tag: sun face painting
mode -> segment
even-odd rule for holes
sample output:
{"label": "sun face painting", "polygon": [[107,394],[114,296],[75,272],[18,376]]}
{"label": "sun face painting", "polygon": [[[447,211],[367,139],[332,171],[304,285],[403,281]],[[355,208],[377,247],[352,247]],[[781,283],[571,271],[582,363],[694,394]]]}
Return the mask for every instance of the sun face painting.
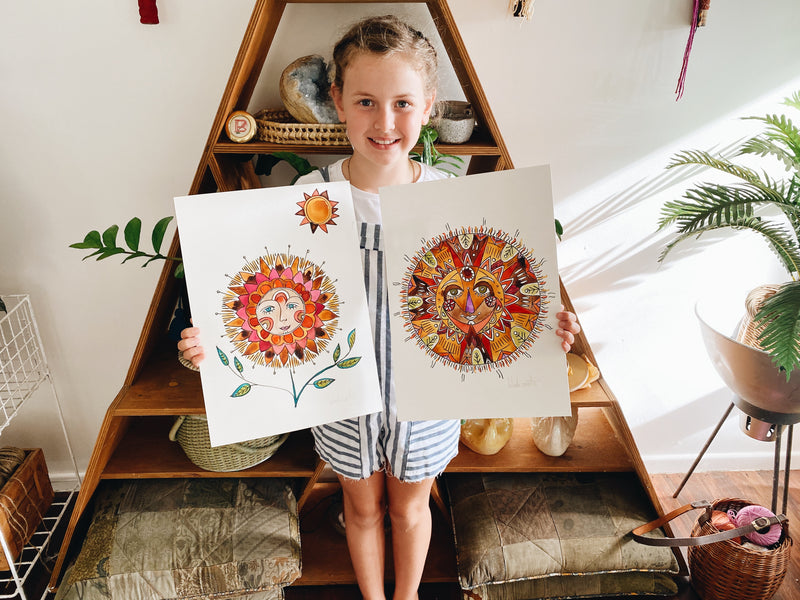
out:
{"label": "sun face painting", "polygon": [[456,232],[448,232],[428,241],[411,260],[402,282],[400,304],[404,325],[421,348],[438,363],[446,364],[461,372],[483,372],[511,364],[533,344],[542,329],[542,319],[547,312],[548,294],[540,267],[523,244],[509,234],[484,227],[468,227]]}
{"label": "sun face painting", "polygon": [[226,335],[242,355],[257,364],[279,367],[294,367],[312,360],[325,350],[338,326],[339,301],[334,286],[322,269],[305,258],[280,253],[263,256],[245,265],[238,274],[231,278],[223,295],[222,315]]}

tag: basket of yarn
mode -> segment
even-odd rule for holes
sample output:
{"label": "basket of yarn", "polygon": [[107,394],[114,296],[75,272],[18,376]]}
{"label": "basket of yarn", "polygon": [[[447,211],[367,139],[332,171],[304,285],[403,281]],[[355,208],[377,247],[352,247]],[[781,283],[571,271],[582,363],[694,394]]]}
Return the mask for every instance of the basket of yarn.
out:
{"label": "basket of yarn", "polygon": [[[638,543],[653,546],[688,547],[688,563],[692,585],[702,600],[769,600],[777,591],[785,577],[789,563],[792,541],[788,533],[788,523],[785,515],[776,515],[762,506],[737,498],[724,498],[712,502],[702,501],[688,504],[631,531],[630,535]],[[695,522],[690,537],[678,538],[661,535],[645,536],[688,511],[701,508],[705,509]]]}
{"label": "basket of yarn", "polygon": [[256,465],[272,457],[288,437],[288,433],[260,438],[221,446],[211,447],[207,419],[202,415],[183,415],[176,419],[169,434],[169,440],[178,442],[190,461],[199,467],[208,471],[221,472],[239,471]]}
{"label": "basket of yarn", "polygon": [[[705,600],[767,600],[775,594],[784,580],[789,563],[792,541],[788,533],[788,523],[784,522],[750,532],[736,538],[704,545],[688,546],[688,560],[692,585],[699,596]],[[692,537],[706,536],[742,527],[758,518],[768,518],[775,515],[766,508],[738,498],[726,498],[712,501],[712,513],[709,519],[706,512],[698,518],[691,532]]]}

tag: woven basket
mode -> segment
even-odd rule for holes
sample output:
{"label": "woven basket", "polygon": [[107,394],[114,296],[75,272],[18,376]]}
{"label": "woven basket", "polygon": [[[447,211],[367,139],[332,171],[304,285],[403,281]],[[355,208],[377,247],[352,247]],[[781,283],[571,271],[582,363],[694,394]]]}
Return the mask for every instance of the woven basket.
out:
{"label": "woven basket", "polygon": [[766,300],[773,295],[780,289],[780,285],[762,285],[752,290],[747,296],[745,302],[746,313],[740,325],[737,337],[737,341],[750,346],[761,349],[757,339],[764,327],[756,327],[753,321],[756,314]]}
{"label": "woven basket", "polygon": [[[688,548],[688,560],[692,584],[699,596],[705,600],[767,600],[775,594],[783,581],[789,563],[792,541],[788,534],[788,525],[783,523],[783,535],[778,547],[771,550],[752,550],[733,540],[729,540]],[[731,509],[737,510],[754,503],[735,498],[728,498],[712,501],[713,509],[723,511]],[[718,533],[720,530],[709,521],[703,522],[699,518],[690,533],[694,537]]]}
{"label": "woven basket", "polygon": [[[54,495],[42,449],[26,449],[24,459],[0,490],[0,533],[5,539],[13,560],[18,560],[26,544],[31,538],[52,503]],[[10,568],[4,552],[0,549],[0,570],[6,570]]]}
{"label": "woven basket", "polygon": [[206,416],[194,415],[185,415],[177,418],[169,434],[169,439],[178,442],[192,463],[205,470],[219,472],[239,471],[256,465],[270,458],[286,440],[289,434],[276,435],[222,446],[211,447]]}
{"label": "woven basket", "polygon": [[257,135],[259,140],[272,143],[285,144],[301,143],[309,145],[330,146],[350,146],[346,133],[346,126],[342,124],[297,123],[288,111],[277,109],[264,109],[255,114],[255,118],[258,128]]}

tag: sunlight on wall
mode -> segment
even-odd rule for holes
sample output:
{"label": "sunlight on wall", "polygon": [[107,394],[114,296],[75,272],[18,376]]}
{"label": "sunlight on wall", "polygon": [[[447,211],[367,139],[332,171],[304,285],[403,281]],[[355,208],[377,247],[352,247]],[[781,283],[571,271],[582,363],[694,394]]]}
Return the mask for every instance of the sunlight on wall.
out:
{"label": "sunlight on wall", "polygon": [[[679,198],[692,181],[721,180],[725,176],[700,168],[664,169],[674,152],[695,148],[728,153],[742,139],[760,131],[759,124],[739,117],[786,112],[797,119],[781,101],[800,87],[799,78],[659,151],[560,202],[556,211],[567,232],[559,246],[560,270],[607,381],[618,398],[651,471],[679,471],[688,467],[686,456],[698,452],[730,401],[731,394],[719,378],[705,352],[694,312],[695,301],[711,293],[725,295],[741,315],[745,293],[759,284],[786,280],[787,275],[762,238],[756,234],[730,231],[683,242],[659,265],[658,258],[671,234],[667,231],[656,232],[661,206],[667,201]],[[730,417],[715,443],[742,449],[736,468],[769,468],[773,446],[749,439],[738,430],[738,415]],[[777,177],[786,177],[784,170],[770,161],[753,161]],[[704,461],[707,468],[729,468],[733,456],[728,454],[719,461]],[[662,432],[674,430],[681,433],[666,437]]]}

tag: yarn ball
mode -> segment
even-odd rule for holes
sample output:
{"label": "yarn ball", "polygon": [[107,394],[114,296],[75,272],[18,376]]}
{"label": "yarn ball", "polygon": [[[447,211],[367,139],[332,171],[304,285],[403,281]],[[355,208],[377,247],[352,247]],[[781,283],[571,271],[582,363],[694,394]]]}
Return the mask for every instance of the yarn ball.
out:
{"label": "yarn ball", "polygon": [[[745,526],[751,523],[756,519],[760,517],[775,517],[774,513],[762,506],[758,505],[751,505],[741,508],[735,516],[734,521],[737,527]],[[781,524],[774,524],[765,532],[754,531],[745,535],[752,542],[762,546],[770,546],[776,543],[780,540],[782,529]]]}
{"label": "yarn ball", "polygon": [[[735,524],[726,512],[717,510],[713,510],[711,516],[710,522],[718,531],[726,531],[737,528]],[[741,537],[732,538],[733,542],[741,543]]]}

